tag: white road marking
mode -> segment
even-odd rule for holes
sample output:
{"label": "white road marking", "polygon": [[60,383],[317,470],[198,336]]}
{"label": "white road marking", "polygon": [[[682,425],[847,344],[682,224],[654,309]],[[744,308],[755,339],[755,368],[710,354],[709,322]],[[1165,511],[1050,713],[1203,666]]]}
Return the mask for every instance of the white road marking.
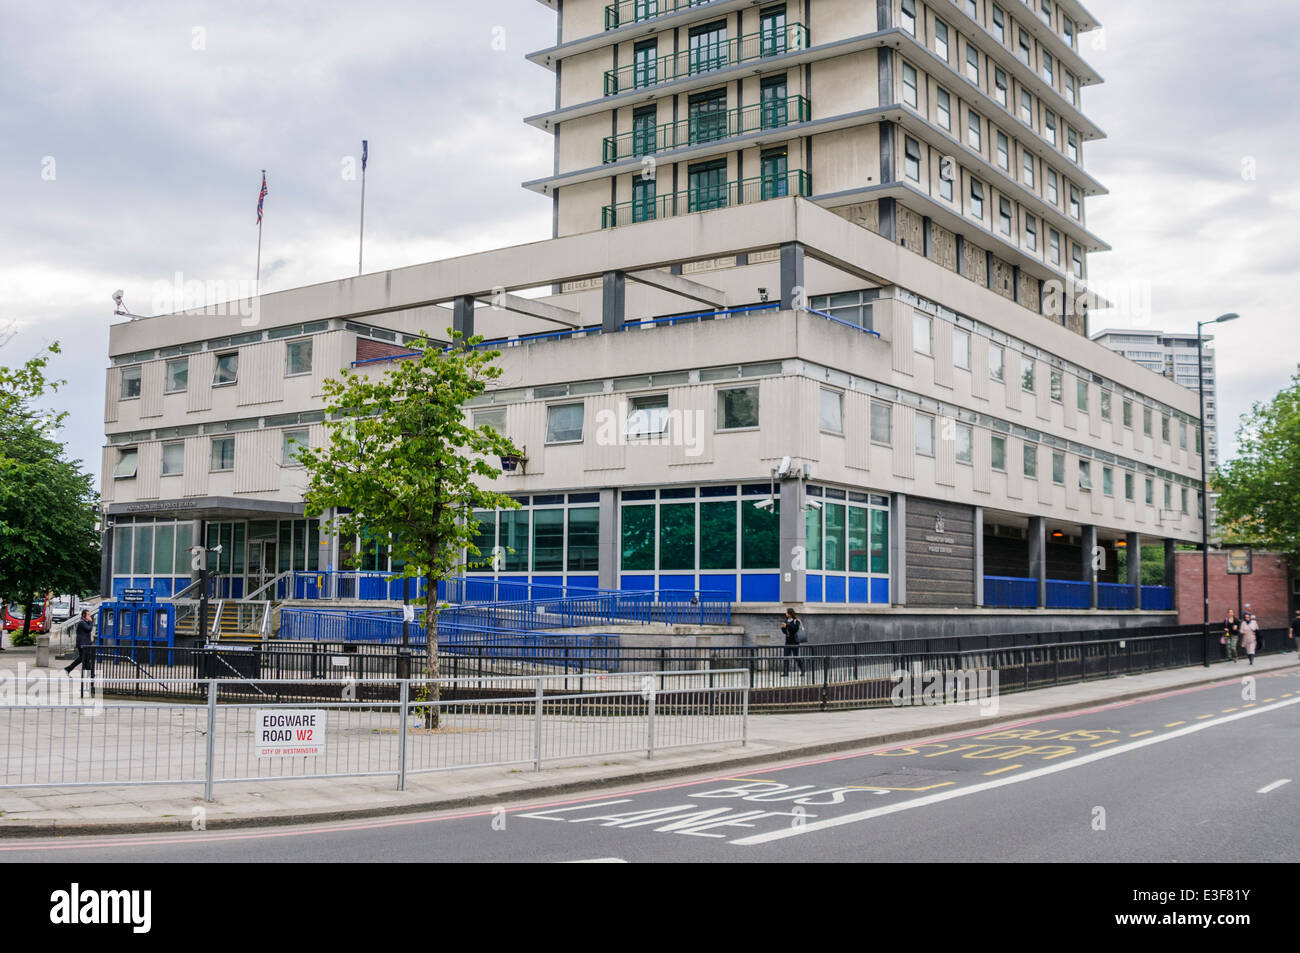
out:
{"label": "white road marking", "polygon": [[1045,776],[1113,757],[1159,743],[1188,735],[1226,723],[1280,709],[1300,702],[1299,698],[1264,707],[1260,707],[1217,718],[1212,721],[1202,721],[1177,730],[1136,740],[1120,746],[1107,748],[1074,759],[1006,777],[948,790],[902,802],[789,828],[742,838],[729,842],[736,845],[751,846],[840,826],[929,805]]}
{"label": "white road marking", "polygon": [[1262,788],[1257,791],[1258,794],[1267,794],[1283,786],[1292,780],[1284,778],[1276,781]]}
{"label": "white road marking", "polygon": [[583,864],[594,863],[609,863],[618,864],[627,863],[625,859],[614,857],[606,857],[602,858],[595,858],[582,860],[566,861],[565,863]]}

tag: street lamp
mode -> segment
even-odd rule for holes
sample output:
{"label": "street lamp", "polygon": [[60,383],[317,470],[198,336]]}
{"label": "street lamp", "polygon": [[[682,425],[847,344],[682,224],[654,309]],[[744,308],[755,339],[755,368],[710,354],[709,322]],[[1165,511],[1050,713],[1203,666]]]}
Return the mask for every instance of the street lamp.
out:
{"label": "street lamp", "polygon": [[1201,492],[1203,605],[1203,665],[1208,668],[1210,664],[1209,608],[1208,581],[1208,539],[1209,505],[1206,462],[1208,446],[1206,438],[1203,368],[1203,327],[1208,324],[1229,322],[1239,317],[1238,313],[1226,313],[1212,320],[1197,322],[1197,344],[1198,392],[1200,408],[1199,423],[1201,474]]}

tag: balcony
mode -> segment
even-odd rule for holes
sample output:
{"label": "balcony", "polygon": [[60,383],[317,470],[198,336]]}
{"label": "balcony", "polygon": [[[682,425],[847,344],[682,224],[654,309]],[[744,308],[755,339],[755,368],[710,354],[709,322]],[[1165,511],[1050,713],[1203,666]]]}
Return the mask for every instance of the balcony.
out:
{"label": "balcony", "polygon": [[602,210],[602,228],[611,228],[633,223],[647,221],[795,195],[806,197],[811,196],[811,176],[803,170],[790,171],[712,185],[701,186],[684,191],[605,206]]}
{"label": "balcony", "polygon": [[676,54],[639,61],[618,69],[606,71],[604,75],[604,96],[610,96],[638,89],[644,89],[740,64],[748,63],[802,49],[808,47],[808,29],[798,22],[719,42],[702,44]]}
{"label": "balcony", "polygon": [[810,117],[809,101],[803,96],[790,96],[741,108],[701,115],[685,120],[639,129],[619,135],[606,137],[603,141],[603,162],[608,163],[703,143],[718,141],[753,131],[781,128],[792,123],[806,122]]}
{"label": "balcony", "polygon": [[618,0],[605,6],[605,30],[611,30],[632,23],[641,22],[691,7],[707,5],[712,0]]}

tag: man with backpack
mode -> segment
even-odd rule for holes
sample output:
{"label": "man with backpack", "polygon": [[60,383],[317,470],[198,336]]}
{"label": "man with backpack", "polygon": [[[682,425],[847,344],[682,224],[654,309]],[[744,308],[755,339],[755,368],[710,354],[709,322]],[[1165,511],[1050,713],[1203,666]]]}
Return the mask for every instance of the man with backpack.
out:
{"label": "man with backpack", "polygon": [[783,653],[783,677],[788,676],[789,672],[789,659],[793,657],[801,675],[805,673],[805,668],[801,653],[800,645],[807,642],[806,630],[792,608],[787,608],[785,618],[781,625],[781,630],[785,637],[785,647]]}

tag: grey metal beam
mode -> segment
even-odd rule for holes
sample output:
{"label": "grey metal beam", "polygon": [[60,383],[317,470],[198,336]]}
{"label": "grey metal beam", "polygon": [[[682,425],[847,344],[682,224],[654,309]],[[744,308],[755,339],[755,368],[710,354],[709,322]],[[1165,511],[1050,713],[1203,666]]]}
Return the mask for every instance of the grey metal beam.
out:
{"label": "grey metal beam", "polygon": [[805,249],[803,244],[798,242],[788,242],[780,245],[781,310],[792,310],[798,305],[806,308],[804,268],[805,264]]}
{"label": "grey metal beam", "polygon": [[1028,534],[1029,564],[1029,575],[1037,580],[1037,608],[1046,608],[1047,596],[1047,556],[1046,517],[1032,515],[1029,519]]}
{"label": "grey metal beam", "polygon": [[1134,595],[1133,609],[1138,610],[1142,609],[1141,574],[1141,537],[1139,533],[1131,532],[1126,535],[1127,544],[1126,548],[1127,578],[1128,584],[1133,587]]}
{"label": "grey metal beam", "polygon": [[1090,583],[1090,608],[1094,609],[1098,608],[1098,575],[1094,556],[1097,545],[1097,529],[1095,525],[1083,525],[1082,530],[1081,541],[1082,579]]}
{"label": "grey metal beam", "polygon": [[489,297],[485,296],[478,299],[490,305],[492,308],[525,315],[571,328],[581,327],[581,316],[578,312],[546,303],[542,301],[526,298],[510,293],[498,293]]}
{"label": "grey metal beam", "polygon": [[655,269],[626,273],[626,278],[630,280],[719,308],[725,308],[727,303],[725,292],[673,274]]}
{"label": "grey metal beam", "polygon": [[621,271],[608,271],[603,275],[602,296],[602,331],[607,332],[622,331],[625,323],[626,302],[625,273]]}
{"label": "grey metal beam", "polygon": [[453,302],[453,331],[462,334],[462,341],[474,336],[474,320],[475,300],[473,296],[463,295],[455,298]]}
{"label": "grey metal beam", "polygon": [[983,583],[984,573],[984,507],[976,506],[973,510],[974,587],[974,607],[980,607],[984,606],[984,587]]}
{"label": "grey metal beam", "polygon": [[787,603],[803,603],[806,599],[806,571],[801,565],[796,569],[795,554],[806,552],[806,520],[802,505],[803,484],[799,479],[782,481],[779,486],[780,526],[779,532],[781,549],[780,564],[780,591],[781,601]]}

